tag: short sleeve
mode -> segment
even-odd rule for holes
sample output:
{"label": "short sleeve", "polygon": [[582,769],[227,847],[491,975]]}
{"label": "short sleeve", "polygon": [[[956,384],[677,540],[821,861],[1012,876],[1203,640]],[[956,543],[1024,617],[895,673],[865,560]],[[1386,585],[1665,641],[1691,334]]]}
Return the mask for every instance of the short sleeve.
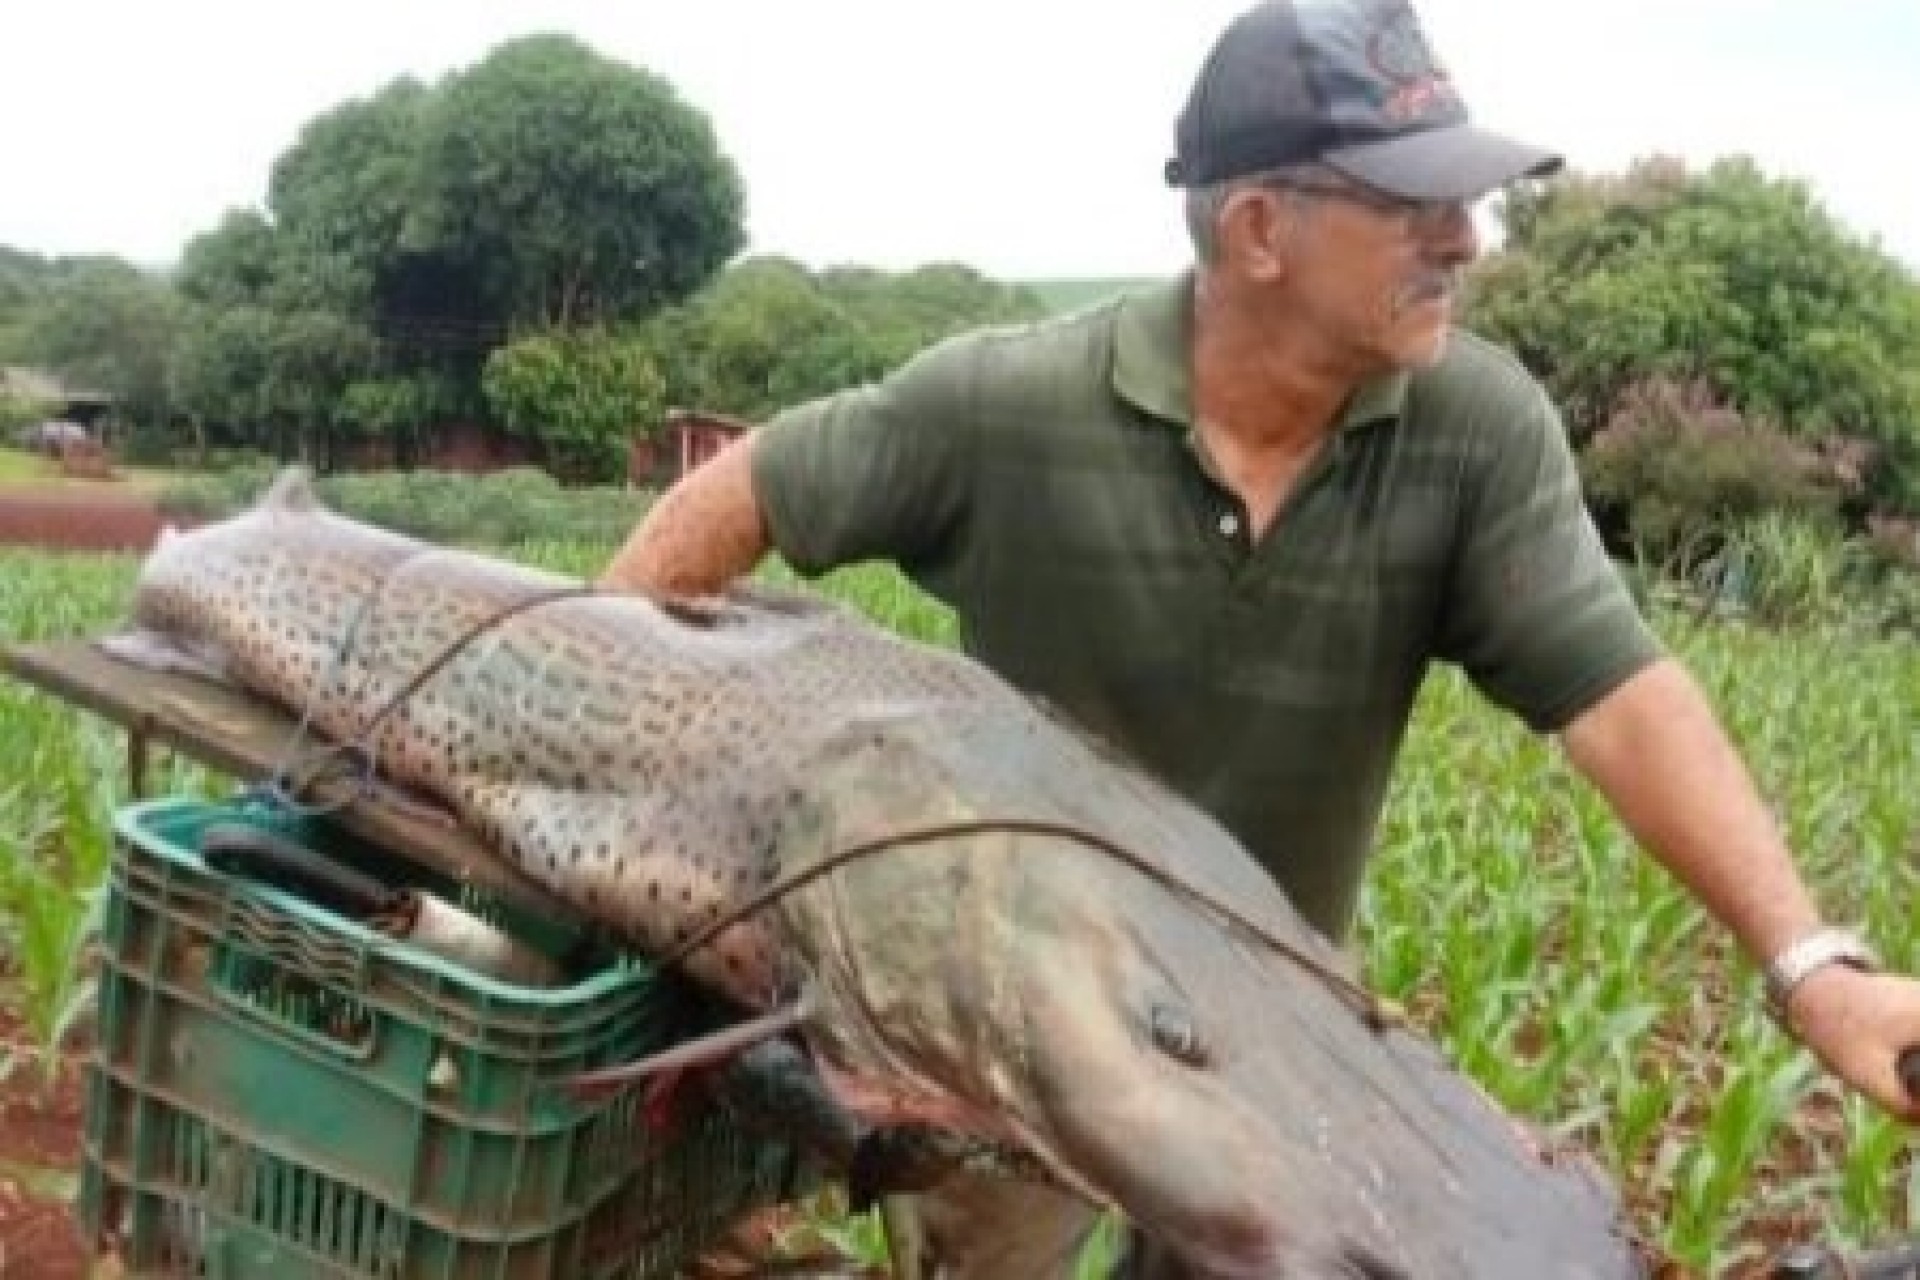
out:
{"label": "short sleeve", "polygon": [[1562,422],[1538,384],[1527,380],[1479,406],[1484,431],[1462,499],[1461,528],[1440,630],[1440,654],[1458,663],[1488,698],[1518,714],[1538,731],[1555,732],[1655,658],[1661,650],[1603,545],[1584,503],[1577,470]]}
{"label": "short sleeve", "polygon": [[920,578],[939,569],[954,556],[957,536],[971,499],[975,391],[971,380],[976,361],[970,339],[955,337],[922,353],[882,380],[786,410],[756,432],[752,462],[754,486],[775,549],[799,571],[812,574],[861,560],[885,558]]}

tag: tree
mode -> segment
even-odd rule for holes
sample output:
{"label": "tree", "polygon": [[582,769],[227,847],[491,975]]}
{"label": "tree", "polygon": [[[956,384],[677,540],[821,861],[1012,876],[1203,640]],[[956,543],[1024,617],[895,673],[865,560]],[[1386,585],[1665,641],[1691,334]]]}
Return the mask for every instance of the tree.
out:
{"label": "tree", "polygon": [[674,405],[709,409],[757,421],[785,406],[879,377],[925,345],[968,327],[1036,319],[1045,309],[1032,293],[993,282],[964,266],[934,265],[899,275],[861,267],[839,267],[815,274],[789,259],[763,255],[736,263],[686,304],[661,314],[648,328],[647,340],[667,378],[667,396]]}
{"label": "tree", "polygon": [[649,72],[603,58],[567,36],[538,36],[512,41],[439,87],[423,114],[418,156],[417,246],[475,274],[477,299],[487,312],[517,331],[591,326],[634,319],[693,292],[742,245],[742,190],[736,171],[720,151],[707,118],[681,99],[667,82]]}
{"label": "tree", "polygon": [[268,206],[291,255],[333,263],[326,275],[337,289],[330,303],[350,310],[370,307],[376,280],[392,263],[421,248],[419,216],[429,194],[422,189],[423,122],[432,99],[431,91],[410,77],[394,81],[369,98],[348,101],[307,123],[291,148],[273,163],[268,189]]}
{"label": "tree", "polygon": [[583,479],[608,479],[620,474],[628,442],[661,417],[663,381],[642,344],[604,331],[556,331],[526,336],[491,353],[482,383],[489,403],[512,432],[542,444],[559,471]]}
{"label": "tree", "polygon": [[67,381],[110,393],[115,399],[116,413],[134,423],[162,422],[170,411],[168,369],[180,331],[176,297],[165,281],[113,257],[66,260],[23,320],[17,343],[24,358],[58,372]]}
{"label": "tree", "polygon": [[254,210],[231,210],[215,229],[190,239],[174,274],[174,286],[186,302],[212,307],[257,306],[267,304],[277,275],[280,242],[272,222]]}
{"label": "tree", "polygon": [[347,389],[374,367],[378,353],[365,317],[365,290],[355,290],[353,267],[341,257],[282,229],[255,212],[230,213],[216,230],[198,237],[188,245],[177,278],[183,305],[192,321],[182,339],[171,382],[178,406],[198,424],[222,423],[227,442],[284,456],[294,453],[322,467],[329,465],[342,439],[365,430],[345,414]]}
{"label": "tree", "polygon": [[20,344],[27,314],[43,294],[49,269],[46,261],[38,256],[0,245],[0,360],[10,361],[22,358]]}
{"label": "tree", "polygon": [[11,443],[19,429],[41,422],[56,411],[56,407],[28,397],[24,397],[8,391],[0,390],[0,440]]}
{"label": "tree", "polygon": [[818,279],[823,291],[860,318],[882,367],[893,367],[930,342],[968,327],[1029,321],[1044,315],[1047,309],[1038,295],[1026,288],[995,281],[960,263],[933,263],[896,275],[858,267],[828,269]]}
{"label": "tree", "polygon": [[[700,286],[742,242],[740,185],[704,118],[651,73],[603,59],[569,38],[541,37],[507,43],[475,66],[431,86],[403,78],[313,119],[273,168],[266,211],[236,213],[190,246],[178,277],[195,319],[174,380],[196,419],[233,424],[232,441],[281,453],[294,449],[321,465],[352,440],[381,436],[403,462],[423,429],[486,407],[482,378],[490,354],[521,334],[531,345],[502,363],[509,371],[547,368],[529,352],[584,364],[566,375],[590,387],[612,357],[589,336],[572,343],[558,335],[630,322]],[[601,420],[579,403],[555,417],[511,396],[516,427],[556,449],[604,459]]]}
{"label": "tree", "polygon": [[1920,286],[1894,259],[1845,232],[1798,182],[1768,179],[1748,160],[1735,158],[1695,173],[1672,160],[1644,160],[1622,177],[1573,176],[1518,192],[1502,209],[1508,243],[1472,279],[1467,322],[1517,351],[1562,402],[1576,441],[1583,443],[1608,422],[1629,390],[1657,381],[1703,387],[1724,407],[1807,441],[1844,437],[1870,442],[1878,456],[1868,486],[1882,501],[1920,501],[1920,487],[1899,498],[1920,444]]}

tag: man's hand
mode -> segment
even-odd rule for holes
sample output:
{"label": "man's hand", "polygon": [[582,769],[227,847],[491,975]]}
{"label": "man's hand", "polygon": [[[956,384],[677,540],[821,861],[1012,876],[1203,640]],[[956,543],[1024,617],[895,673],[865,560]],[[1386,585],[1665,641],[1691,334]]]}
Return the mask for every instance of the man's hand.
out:
{"label": "man's hand", "polygon": [[626,591],[669,596],[695,596],[718,592],[734,579],[750,572],[770,548],[768,533],[753,489],[751,455],[753,435],[736,440],[663,493],[602,572],[595,585],[607,591]]}
{"label": "man's hand", "polygon": [[1920,980],[1892,974],[1863,972],[1844,965],[1831,964],[1810,975],[1792,991],[1786,1006],[1787,1022],[1805,1045],[1839,1078],[1910,1123],[1920,1123],[1920,1099],[1908,1093],[1897,1072],[1898,1057],[1908,1049],[1920,1046]]}
{"label": "man's hand", "polygon": [[[1745,767],[1697,686],[1678,664],[1668,659],[1644,668],[1566,727],[1563,738],[1574,763],[1603,793],[1640,841],[1739,939],[1749,957],[1767,958],[1820,925],[1820,913],[1787,852],[1771,812],[1762,804]],[[1920,1105],[1898,1080],[1897,1059],[1908,1048],[1920,1045],[1920,981],[1828,964],[1794,986],[1786,1010],[1788,1023],[1831,1072],[1899,1117],[1920,1124]]]}

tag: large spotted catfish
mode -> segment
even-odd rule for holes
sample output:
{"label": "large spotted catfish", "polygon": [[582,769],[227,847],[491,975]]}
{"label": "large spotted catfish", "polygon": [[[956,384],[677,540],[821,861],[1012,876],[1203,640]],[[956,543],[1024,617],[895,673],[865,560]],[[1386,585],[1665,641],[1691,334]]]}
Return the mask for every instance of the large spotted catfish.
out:
{"label": "large spotted catfish", "polygon": [[778,1036],[861,1135],[929,1134],[972,1156],[934,1190],[927,1222],[962,1224],[931,1252],[945,1274],[1005,1277],[1065,1275],[1069,1243],[1097,1206],[1117,1207],[1147,1240],[1153,1274],[1219,1277],[1609,1278],[1639,1273],[1615,1197],[1578,1161],[1545,1157],[1428,1043],[1381,1011],[1256,863],[1219,825],[961,655],[910,642],[810,596],[747,591],[676,603],[594,591],[512,564],[407,538],[328,511],[295,471],[240,517],[162,539],[138,578],[133,633],[301,714],[327,739],[369,746],[386,780],[433,798],[486,843],[639,952],[676,958],[690,976]]}

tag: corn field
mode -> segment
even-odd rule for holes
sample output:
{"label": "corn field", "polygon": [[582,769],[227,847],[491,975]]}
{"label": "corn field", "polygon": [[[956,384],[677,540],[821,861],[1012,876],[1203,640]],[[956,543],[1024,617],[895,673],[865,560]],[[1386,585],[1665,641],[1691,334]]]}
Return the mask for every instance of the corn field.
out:
{"label": "corn field", "polygon": [[[1762,1013],[1754,976],[1708,919],[1646,858],[1550,746],[1486,707],[1451,673],[1437,673],[1424,693],[1393,792],[1364,902],[1359,942],[1372,984],[1408,1006],[1487,1090],[1558,1140],[1591,1151],[1619,1177],[1641,1231],[1700,1274],[1737,1274],[1789,1238],[1855,1245],[1920,1230],[1920,1169],[1909,1132],[1839,1091]],[[1920,971],[1920,650],[1907,641],[1867,639],[1843,629],[1773,633],[1674,613],[1656,619],[1669,645],[1689,662],[1745,751],[1830,915],[1864,923],[1893,965]],[[1,991],[45,1049],[86,1003],[78,959],[94,892],[110,855],[106,824],[125,787],[120,740],[97,722],[12,682],[0,682],[0,955]],[[99,633],[120,618],[135,567],[130,559],[0,554],[0,636],[14,640]],[[892,628],[951,643],[951,617],[888,571],[834,574],[823,586]],[[598,568],[608,550],[583,544],[521,547],[518,557],[578,574]],[[171,789],[216,789],[221,782],[179,763],[157,780]],[[838,1225],[852,1248],[869,1234],[852,1222]]]}

